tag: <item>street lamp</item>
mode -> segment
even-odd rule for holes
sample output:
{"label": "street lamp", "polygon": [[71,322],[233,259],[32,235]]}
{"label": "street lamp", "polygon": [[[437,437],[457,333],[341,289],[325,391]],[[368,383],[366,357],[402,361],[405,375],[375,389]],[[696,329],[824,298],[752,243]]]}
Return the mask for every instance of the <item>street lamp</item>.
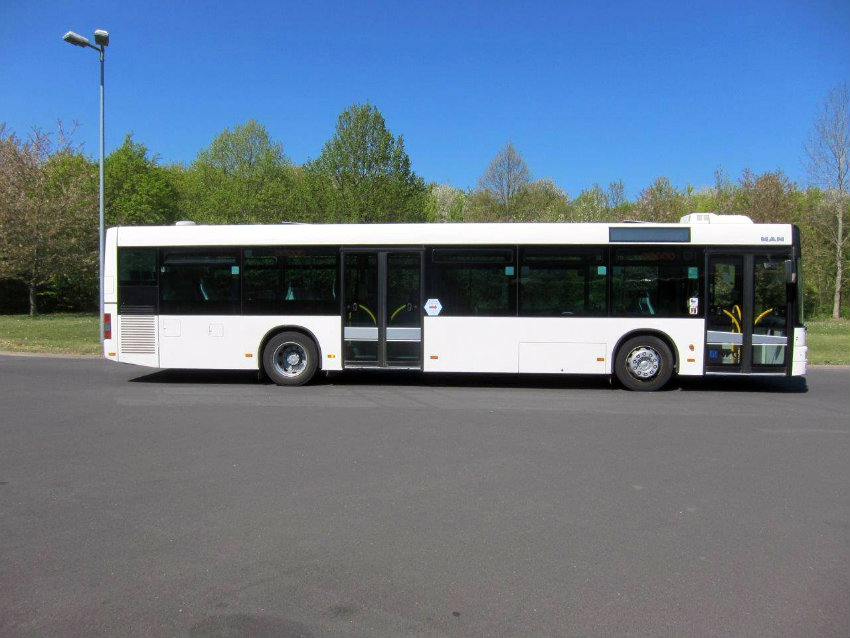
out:
{"label": "street lamp", "polygon": [[99,155],[99,293],[99,311],[100,341],[103,345],[104,337],[104,56],[105,48],[109,43],[109,33],[103,29],[94,31],[95,46],[86,38],[70,30],[63,36],[63,40],[76,46],[91,48],[99,52],[100,68],[100,120],[99,124],[100,132]]}

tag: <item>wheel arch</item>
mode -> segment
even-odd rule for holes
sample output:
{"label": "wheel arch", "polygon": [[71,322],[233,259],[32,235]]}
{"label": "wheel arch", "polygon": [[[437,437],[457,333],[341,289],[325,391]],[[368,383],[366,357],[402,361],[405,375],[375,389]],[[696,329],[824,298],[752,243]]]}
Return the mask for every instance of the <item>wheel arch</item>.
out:
{"label": "wheel arch", "polygon": [[320,342],[312,331],[302,326],[295,324],[285,324],[273,328],[268,331],[261,340],[257,352],[258,366],[261,371],[263,370],[263,353],[266,346],[269,341],[276,336],[284,332],[297,332],[311,339],[315,345],[318,353],[318,371],[323,370],[323,356],[322,347]]}
{"label": "wheel arch", "polygon": [[680,354],[673,339],[666,332],[655,329],[636,329],[622,335],[616,343],[612,351],[611,362],[611,375],[615,372],[614,368],[620,349],[625,342],[635,337],[652,336],[662,340],[670,350],[673,357],[673,370],[674,374],[678,374],[679,370]]}

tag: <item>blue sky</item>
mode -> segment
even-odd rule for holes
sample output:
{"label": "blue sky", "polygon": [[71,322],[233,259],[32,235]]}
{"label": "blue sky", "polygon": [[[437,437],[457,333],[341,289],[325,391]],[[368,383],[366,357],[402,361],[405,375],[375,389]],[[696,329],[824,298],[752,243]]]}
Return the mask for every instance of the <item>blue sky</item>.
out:
{"label": "blue sky", "polygon": [[349,105],[369,101],[381,110],[393,134],[402,134],[415,171],[427,181],[472,187],[498,150],[510,139],[526,159],[534,177],[549,177],[573,197],[590,185],[623,178],[630,198],[661,175],[681,187],[711,185],[717,166],[736,179],[745,167],[760,172],[781,169],[802,186],[806,181],[801,148],[829,89],[850,78],[850,4],[847,0],[792,2],[423,2],[118,2],[65,2],[0,0],[0,120],[20,135],[35,126],[54,131],[56,119],[80,124],[76,137],[90,155],[97,154],[98,54],[63,43],[61,36],[69,29],[91,38],[94,28],[108,29],[112,40],[106,55],[106,153],[131,132],[164,162],[189,162],[223,130],[256,118],[297,164],[317,156],[333,132],[338,114]]}

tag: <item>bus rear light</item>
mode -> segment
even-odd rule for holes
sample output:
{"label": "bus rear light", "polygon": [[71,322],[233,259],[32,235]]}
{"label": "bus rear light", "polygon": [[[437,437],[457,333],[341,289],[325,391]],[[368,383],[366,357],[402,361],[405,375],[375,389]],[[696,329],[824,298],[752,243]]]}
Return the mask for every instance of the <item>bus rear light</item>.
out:
{"label": "bus rear light", "polygon": [[109,340],[112,338],[111,331],[111,313],[105,313],[103,318],[104,324],[103,329],[104,327],[104,340]]}

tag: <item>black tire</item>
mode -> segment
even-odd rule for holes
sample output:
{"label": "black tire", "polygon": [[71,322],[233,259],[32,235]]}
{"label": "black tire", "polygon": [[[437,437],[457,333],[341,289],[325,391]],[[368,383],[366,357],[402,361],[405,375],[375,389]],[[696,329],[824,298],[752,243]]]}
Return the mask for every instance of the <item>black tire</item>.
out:
{"label": "black tire", "polygon": [[617,353],[614,371],[617,379],[627,389],[637,391],[653,391],[658,390],[665,386],[672,376],[673,370],[673,356],[670,349],[664,341],[656,337],[650,336],[640,336],[629,339],[621,345]]}
{"label": "black tire", "polygon": [[297,386],[306,384],[313,378],[318,368],[318,350],[313,340],[309,337],[297,332],[283,332],[271,338],[265,346],[262,356],[264,372],[276,385]]}

